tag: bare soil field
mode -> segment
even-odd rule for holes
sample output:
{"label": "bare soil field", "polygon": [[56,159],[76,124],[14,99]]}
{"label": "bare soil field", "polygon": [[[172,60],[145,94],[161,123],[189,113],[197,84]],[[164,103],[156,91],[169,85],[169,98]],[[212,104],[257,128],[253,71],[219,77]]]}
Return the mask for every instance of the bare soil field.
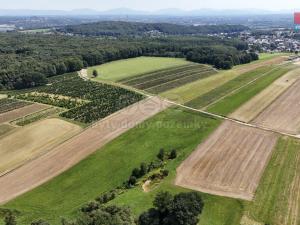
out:
{"label": "bare soil field", "polygon": [[229,117],[245,122],[249,122],[255,118],[257,116],[285,91],[300,78],[300,68],[291,71],[286,74],[278,79],[273,83],[257,95],[243,105],[233,113],[229,116]]}
{"label": "bare soil field", "polygon": [[156,97],[149,98],[126,108],[102,120],[65,142],[40,157],[35,159],[0,178],[0,203],[6,202],[25,192],[30,190],[38,186],[65,171],[103,146],[118,136],[156,114],[170,106],[170,104],[163,101]]}
{"label": "bare soil field", "polygon": [[33,104],[17,109],[7,112],[0,114],[0,124],[3,123],[9,122],[11,121],[27,115],[43,110],[50,107],[50,106],[39,104]]}
{"label": "bare soil field", "polygon": [[23,164],[27,161],[36,157],[48,151],[62,142],[73,136],[78,133],[81,129],[80,127],[71,123],[58,119],[47,119],[22,128],[18,129],[10,134],[0,139],[0,175],[6,173],[11,170]]}
{"label": "bare soil field", "polygon": [[177,169],[176,185],[195,190],[212,194],[248,200],[252,200],[257,187],[266,165],[271,155],[273,147],[277,144],[277,135],[272,133],[253,128],[240,125],[229,121],[225,121],[204,143],[200,144],[197,148]]}
{"label": "bare soil field", "polygon": [[275,130],[296,135],[300,134],[300,90],[299,92],[300,86],[300,80],[298,80],[288,89],[270,105],[257,117],[253,121],[253,123],[262,126]]}

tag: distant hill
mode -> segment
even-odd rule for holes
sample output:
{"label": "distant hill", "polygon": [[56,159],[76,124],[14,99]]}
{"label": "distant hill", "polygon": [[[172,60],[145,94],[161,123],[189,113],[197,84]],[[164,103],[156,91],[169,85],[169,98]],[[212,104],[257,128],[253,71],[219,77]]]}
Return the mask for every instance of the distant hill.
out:
{"label": "distant hill", "polygon": [[72,25],[66,26],[62,28],[58,28],[57,31],[65,33],[70,33],[78,35],[95,36],[126,36],[152,34],[177,35],[190,35],[205,34],[226,33],[239,32],[249,29],[245,26],[241,25],[214,25],[192,26],[179,25],[175,24],[163,23],[144,23],[132,22],[110,21],[101,21],[103,22],[92,23],[77,25]]}
{"label": "distant hill", "polygon": [[273,11],[254,9],[228,10],[201,9],[188,11],[175,8],[169,9],[163,9],[156,11],[144,11],[125,8],[110,9],[112,10],[101,11],[90,9],[76,9],[68,11],[60,10],[42,10],[20,9],[15,10],[7,9],[0,9],[0,15],[3,16],[55,16],[53,15],[60,16],[65,16],[88,15],[152,15],[183,16],[214,16],[219,15],[217,16],[224,15],[260,15],[277,14],[281,14],[292,13],[292,10]]}

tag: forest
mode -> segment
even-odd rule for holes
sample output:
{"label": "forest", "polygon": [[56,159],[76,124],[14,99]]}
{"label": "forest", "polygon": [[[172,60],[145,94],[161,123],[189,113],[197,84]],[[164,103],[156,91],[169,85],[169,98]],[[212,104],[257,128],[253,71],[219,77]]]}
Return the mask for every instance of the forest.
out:
{"label": "forest", "polygon": [[84,24],[76,25],[71,25],[67,26],[57,29],[58,32],[69,33],[78,35],[95,36],[111,36],[115,37],[124,36],[143,36],[155,31],[164,35],[186,35],[205,34],[228,33],[239,32],[244,31],[249,29],[245,26],[241,25],[204,25],[200,26],[182,25],[166,23],[146,23],[134,22],[112,21],[103,21],[101,22]]}
{"label": "forest", "polygon": [[85,67],[97,65],[120,59],[124,59],[142,56],[156,56],[186,58],[190,61],[209,64],[221,69],[228,69],[235,65],[248,63],[259,57],[255,54],[247,52],[248,46],[245,42],[235,39],[222,39],[217,37],[197,36],[174,36],[155,38],[148,37],[138,38],[129,37],[111,38],[79,37],[72,37],[64,35],[51,35],[35,34],[35,35],[15,33],[0,34],[0,90],[11,89],[20,89],[33,87],[43,85],[47,83],[47,78],[65,73],[78,71]]}

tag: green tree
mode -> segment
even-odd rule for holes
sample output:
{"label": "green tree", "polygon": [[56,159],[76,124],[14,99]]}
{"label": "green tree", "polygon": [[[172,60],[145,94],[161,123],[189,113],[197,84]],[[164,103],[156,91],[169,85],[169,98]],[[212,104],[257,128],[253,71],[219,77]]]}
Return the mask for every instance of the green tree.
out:
{"label": "green tree", "polygon": [[155,208],[151,208],[146,212],[141,214],[138,220],[138,225],[194,225],[198,224],[199,220],[199,215],[202,211],[203,207],[203,202],[200,195],[196,192],[186,193],[181,193],[173,197],[170,193],[166,192],[162,192],[157,195],[153,203]]}
{"label": "green tree", "polygon": [[146,163],[142,163],[140,166],[140,177],[141,177],[148,173],[148,167]]}
{"label": "green tree", "polygon": [[97,70],[93,70],[93,77],[98,77],[98,71]]}

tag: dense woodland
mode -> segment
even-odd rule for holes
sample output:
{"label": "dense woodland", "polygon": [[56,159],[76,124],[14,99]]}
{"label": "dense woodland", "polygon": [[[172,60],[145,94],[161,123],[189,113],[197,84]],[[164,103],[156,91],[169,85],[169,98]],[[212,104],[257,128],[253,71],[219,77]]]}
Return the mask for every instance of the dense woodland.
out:
{"label": "dense woodland", "polygon": [[175,24],[165,23],[141,23],[133,22],[111,21],[103,21],[101,22],[93,23],[77,25],[72,25],[66,26],[62,28],[57,29],[57,31],[65,33],[69,33],[78,35],[93,36],[111,36],[115,37],[124,36],[141,36],[146,35],[152,32],[157,32],[161,34],[168,35],[184,35],[207,34],[228,33],[239,32],[247,30],[248,28],[242,25],[214,25],[192,26],[179,25]]}
{"label": "dense woodland", "polygon": [[210,64],[218,68],[227,69],[235,65],[249,62],[256,59],[258,55],[246,53],[248,47],[246,43],[239,40],[231,39],[221,39],[216,37],[196,36],[190,37],[178,36],[155,38],[146,37],[140,38],[124,38],[113,39],[109,38],[81,37],[71,37],[63,35],[55,35],[7,33],[8,34],[0,34],[0,89],[20,89],[43,85],[47,83],[47,77],[58,75],[70,72],[78,71],[84,67],[97,65],[116,60],[142,56],[184,57],[191,61]]}

